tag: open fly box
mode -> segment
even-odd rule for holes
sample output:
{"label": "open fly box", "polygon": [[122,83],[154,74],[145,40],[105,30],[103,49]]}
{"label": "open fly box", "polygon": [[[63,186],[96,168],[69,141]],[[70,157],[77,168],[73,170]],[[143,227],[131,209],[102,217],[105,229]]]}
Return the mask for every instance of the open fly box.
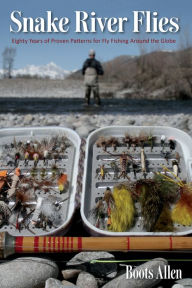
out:
{"label": "open fly box", "polygon": [[14,236],[46,235],[57,234],[64,234],[68,228],[75,210],[75,199],[77,180],[80,145],[80,139],[78,135],[70,129],[59,127],[33,127],[31,128],[13,128],[0,130],[0,186],[1,190],[0,199],[0,232],[5,231]]}
{"label": "open fly box", "polygon": [[[113,220],[117,222],[122,220],[124,212],[129,219],[129,206],[126,207],[122,201],[122,207],[119,207],[119,213],[114,209],[114,214],[111,213],[111,206],[109,207],[110,199],[107,200],[107,195],[111,194],[114,202],[113,190],[115,186],[126,187],[127,183],[145,183],[151,192],[154,175],[160,175],[161,179],[161,184],[164,185],[164,180],[170,179],[168,185],[174,185],[179,188],[177,184],[181,180],[188,183],[192,181],[192,140],[187,134],[177,129],[168,127],[122,126],[123,127],[112,126],[96,130],[90,134],[87,140],[83,189],[81,207],[81,215],[84,223],[87,229],[92,235],[115,236],[127,236],[134,235],[138,236],[159,235],[183,235],[192,233],[192,225],[182,225],[177,223],[173,223],[173,229],[169,229],[154,231],[145,227],[146,221],[144,217],[148,208],[148,222],[153,221],[156,211],[153,206],[155,201],[161,204],[161,200],[156,193],[156,198],[142,204],[138,199],[133,201],[134,209],[134,219],[131,226],[123,231],[118,231],[118,229],[114,229]],[[170,206],[170,211],[172,211],[175,204],[179,200],[180,194],[172,202]],[[166,191],[163,191],[165,197],[166,199]],[[121,197],[120,193],[116,199]],[[127,208],[127,212],[122,210]]]}

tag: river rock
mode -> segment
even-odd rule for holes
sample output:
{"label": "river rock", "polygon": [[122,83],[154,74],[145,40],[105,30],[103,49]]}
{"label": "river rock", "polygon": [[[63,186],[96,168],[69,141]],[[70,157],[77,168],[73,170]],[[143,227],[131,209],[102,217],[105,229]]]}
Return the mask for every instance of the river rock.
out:
{"label": "river rock", "polygon": [[73,129],[74,128],[73,123],[73,121],[63,121],[63,124],[61,120],[61,126],[64,126],[62,127]]}
{"label": "river rock", "polygon": [[80,288],[98,288],[97,282],[94,276],[86,272],[81,272],[78,277],[77,280],[76,285]]}
{"label": "river rock", "polygon": [[96,263],[87,265],[87,272],[88,272],[93,275],[97,278],[103,278],[110,279],[110,280],[117,276],[117,263],[113,263],[101,262],[100,263]]}
{"label": "river rock", "polygon": [[49,126],[59,126],[60,122],[59,124],[59,121],[54,120],[56,119],[47,119],[46,121],[46,125]]}
{"label": "river rock", "polygon": [[107,252],[81,252],[73,257],[67,264],[69,266],[76,266],[76,268],[83,270],[93,275],[97,278],[106,278],[111,279],[115,277],[117,273],[117,264],[115,263],[89,263],[93,260],[103,259],[104,260],[109,260],[114,259],[113,255]]}
{"label": "river rock", "polygon": [[82,270],[78,269],[65,269],[67,270],[62,270],[62,274],[64,279],[69,280],[67,279],[77,278],[77,277]]}
{"label": "river rock", "polygon": [[143,275],[147,269],[147,271],[152,270],[153,272],[153,279],[146,279],[146,277],[143,279],[139,279],[137,276],[137,279],[126,279],[126,273],[114,279],[102,287],[105,288],[149,288],[153,287],[158,284],[161,280],[162,279],[156,279],[159,267],[163,273],[164,266],[168,265],[168,261],[162,258],[156,258],[143,264],[135,268],[133,271],[142,271]]}
{"label": "river rock", "polygon": [[81,126],[76,129],[77,133],[81,136],[79,137],[87,137],[89,133],[93,131],[95,128],[94,126],[88,124],[82,123]]}
{"label": "river rock", "polygon": [[59,272],[58,267],[55,263],[49,260],[41,258],[31,257],[23,257],[0,265],[0,287],[3,288],[45,288],[45,282],[48,278],[53,277],[57,278]]}
{"label": "river rock", "polygon": [[188,118],[186,118],[184,114],[181,114],[181,116],[175,118],[172,124],[173,127],[177,127],[177,128],[182,130],[187,131],[188,125]]}
{"label": "river rock", "polygon": [[72,287],[70,288],[78,287],[76,285],[68,281],[64,280],[63,279],[62,283],[65,288],[68,287]]}
{"label": "river rock", "polygon": [[190,278],[185,278],[175,281],[176,283],[184,286],[192,286],[192,279]]}
{"label": "river rock", "polygon": [[192,131],[192,118],[190,117],[188,117],[188,129],[191,133]]}
{"label": "river rock", "polygon": [[24,117],[24,119],[23,119],[25,124],[29,124],[30,125],[34,119],[34,116],[30,114],[26,114]]}
{"label": "river rock", "polygon": [[45,288],[76,288],[74,287],[78,288],[79,288],[79,287],[72,283],[67,281],[62,281],[62,282],[58,280],[53,278],[48,278],[50,279],[47,279],[46,283]]}
{"label": "river rock", "polygon": [[89,262],[93,260],[104,259],[114,259],[114,255],[111,255],[113,254],[106,252],[103,251],[99,252],[81,252],[77,254],[68,262],[67,261],[67,266],[79,265],[84,263]]}
{"label": "river rock", "polygon": [[[67,286],[64,286],[61,281],[58,280],[53,278],[48,278],[50,279],[47,279],[45,284],[45,288],[64,288],[64,287],[66,288]],[[69,285],[68,287],[70,287]]]}

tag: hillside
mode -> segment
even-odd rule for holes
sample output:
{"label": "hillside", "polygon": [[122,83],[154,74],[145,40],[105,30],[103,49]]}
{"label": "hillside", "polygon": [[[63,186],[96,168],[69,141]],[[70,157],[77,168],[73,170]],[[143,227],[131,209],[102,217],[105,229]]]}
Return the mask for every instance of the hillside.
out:
{"label": "hillside", "polygon": [[[103,63],[105,74],[100,80],[104,82],[114,83],[114,81],[120,83],[121,90],[118,94],[124,97],[133,98],[168,99],[188,99],[192,98],[192,48],[176,52],[162,51],[157,51],[142,55],[138,57],[131,57],[127,55],[120,56],[110,61]],[[81,71],[77,71],[69,76],[69,79],[82,79]]]}

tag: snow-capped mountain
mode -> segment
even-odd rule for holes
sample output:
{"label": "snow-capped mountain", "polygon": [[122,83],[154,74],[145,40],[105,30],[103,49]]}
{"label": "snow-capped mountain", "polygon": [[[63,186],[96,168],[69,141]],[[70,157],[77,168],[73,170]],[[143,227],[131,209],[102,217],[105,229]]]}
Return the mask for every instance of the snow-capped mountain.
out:
{"label": "snow-capped mountain", "polygon": [[[38,66],[32,65],[28,65],[25,67],[20,69],[16,69],[12,71],[12,77],[23,76],[27,76],[25,75],[32,76],[36,76],[40,78],[60,79],[63,79],[71,73],[70,71],[65,70],[62,68],[58,66],[53,62],[47,63],[49,64]],[[1,70],[0,69],[0,74],[3,75],[3,71]]]}

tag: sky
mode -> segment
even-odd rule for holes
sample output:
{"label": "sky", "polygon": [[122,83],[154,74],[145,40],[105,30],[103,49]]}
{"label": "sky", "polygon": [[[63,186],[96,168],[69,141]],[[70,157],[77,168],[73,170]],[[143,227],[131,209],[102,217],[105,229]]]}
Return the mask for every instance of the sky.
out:
{"label": "sky", "polygon": [[[102,43],[102,39],[131,39],[160,39],[173,39],[177,43],[146,44],[144,45],[146,53],[159,49],[168,51],[179,49],[185,45],[186,39],[192,39],[191,31],[192,29],[191,10],[192,6],[190,0],[163,0],[159,1],[149,0],[77,0],[35,0],[31,1],[21,0],[5,0],[0,10],[0,33],[1,37],[0,56],[6,47],[12,47],[16,48],[16,56],[14,64],[15,69],[23,68],[27,65],[44,65],[48,63],[53,62],[64,69],[69,70],[79,69],[86,58],[90,49],[95,49],[96,53],[97,59],[101,61],[108,61],[120,55],[139,55],[140,51],[143,46],[135,43],[123,44],[110,44]],[[42,17],[46,18],[46,11],[52,11],[54,17],[67,17],[70,19],[69,30],[67,33],[26,33],[22,32],[18,33],[10,33],[10,25],[14,26],[10,19],[10,15],[13,10],[22,11],[23,17]],[[97,17],[128,17],[129,21],[125,25],[125,33],[110,33],[107,31],[101,32],[98,26],[96,33],[75,33],[75,11],[85,11],[89,14],[94,11]],[[145,22],[141,33],[133,33],[133,11],[145,11],[158,12],[158,19],[165,17],[178,17],[180,29],[178,33],[144,33]],[[30,44],[29,39],[36,40],[57,39],[61,40],[65,39],[90,39],[93,43],[94,38],[101,41],[100,43],[80,44],[54,44]],[[28,44],[16,44],[11,42],[16,40],[28,40]],[[0,70],[2,67],[2,57],[0,57]]]}

